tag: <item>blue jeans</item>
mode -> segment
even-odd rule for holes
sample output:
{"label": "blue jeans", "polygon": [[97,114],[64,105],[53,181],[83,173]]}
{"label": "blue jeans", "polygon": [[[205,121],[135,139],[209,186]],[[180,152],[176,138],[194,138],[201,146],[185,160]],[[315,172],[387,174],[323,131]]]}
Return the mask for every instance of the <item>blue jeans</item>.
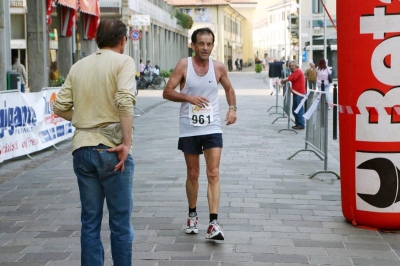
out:
{"label": "blue jeans", "polygon": [[24,93],[25,93],[25,84],[21,84],[21,92]]}
{"label": "blue jeans", "polygon": [[297,107],[300,103],[303,97],[299,96],[301,95],[293,94],[293,98],[292,111],[293,115],[295,118],[295,125],[300,127],[303,128],[305,127],[305,120],[303,116],[304,112],[304,107],[303,105],[297,114],[294,112]]}
{"label": "blue jeans", "polygon": [[130,154],[125,162],[125,169],[122,174],[120,171],[114,172],[114,166],[119,163],[116,153],[110,153],[105,150],[110,147],[103,145],[79,148],[73,152],[73,165],[76,176],[77,175],[81,204],[81,221],[82,225],[81,234],[81,266],[104,266],[104,250],[100,236],[104,199],[106,199],[109,215],[109,223],[111,234],[111,249],[114,265],[121,266],[131,265],[132,255],[132,243],[134,236],[134,231],[130,221],[132,211],[133,199],[133,183],[134,161]]}

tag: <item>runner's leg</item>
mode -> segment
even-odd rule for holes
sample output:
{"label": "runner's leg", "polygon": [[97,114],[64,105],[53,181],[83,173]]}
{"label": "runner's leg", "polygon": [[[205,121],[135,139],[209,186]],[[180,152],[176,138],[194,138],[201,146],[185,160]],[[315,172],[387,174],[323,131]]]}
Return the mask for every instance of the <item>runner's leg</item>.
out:
{"label": "runner's leg", "polygon": [[219,171],[219,167],[222,149],[220,148],[212,148],[204,150],[204,154],[206,162],[206,170],[208,181],[208,188],[207,193],[209,208],[210,213],[218,214],[219,203],[220,197],[220,192]]}
{"label": "runner's leg", "polygon": [[199,154],[194,154],[184,153],[186,163],[187,167],[187,173],[186,190],[189,207],[190,208],[194,208],[196,207],[198,194],[199,184],[198,182],[200,169],[199,158]]}

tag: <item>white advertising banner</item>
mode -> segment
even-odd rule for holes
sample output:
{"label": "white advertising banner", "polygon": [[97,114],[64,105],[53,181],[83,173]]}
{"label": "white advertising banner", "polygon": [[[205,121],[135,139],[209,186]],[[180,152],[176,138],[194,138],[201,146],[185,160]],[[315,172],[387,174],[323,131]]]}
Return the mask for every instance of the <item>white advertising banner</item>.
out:
{"label": "white advertising banner", "polygon": [[33,152],[41,150],[73,136],[74,129],[71,123],[55,115],[52,110],[53,105],[60,88],[49,88],[40,92],[28,93],[12,92],[0,93],[0,163],[6,160],[19,156],[29,154]]}

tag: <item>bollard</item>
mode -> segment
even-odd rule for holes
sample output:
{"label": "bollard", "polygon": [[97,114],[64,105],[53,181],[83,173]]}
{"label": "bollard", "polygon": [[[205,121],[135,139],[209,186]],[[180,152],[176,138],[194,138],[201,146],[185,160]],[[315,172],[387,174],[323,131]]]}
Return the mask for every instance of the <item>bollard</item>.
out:
{"label": "bollard", "polygon": [[334,84],[333,95],[333,105],[334,103],[333,112],[333,140],[336,140],[337,138],[337,127],[338,117],[337,119],[338,114],[337,105],[338,101],[337,96],[337,84]]}
{"label": "bollard", "polygon": [[[308,88],[307,84],[308,85],[307,83],[309,82],[307,80],[309,79],[305,78],[305,90],[307,95]],[[306,101],[304,106],[304,110],[305,110],[309,109],[307,107],[307,101]]]}

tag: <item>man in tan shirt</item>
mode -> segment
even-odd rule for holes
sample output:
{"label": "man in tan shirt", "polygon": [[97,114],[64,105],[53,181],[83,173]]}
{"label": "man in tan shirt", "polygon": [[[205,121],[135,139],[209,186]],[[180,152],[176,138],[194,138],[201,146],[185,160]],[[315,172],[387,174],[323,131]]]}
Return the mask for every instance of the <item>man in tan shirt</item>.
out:
{"label": "man in tan shirt", "polygon": [[127,26],[118,19],[109,18],[101,21],[96,34],[96,42],[100,50],[76,63],[72,66],[65,82],[54,103],[53,109],[55,114],[71,122],[76,129],[72,142],[73,148],[73,165],[78,181],[82,209],[81,214],[82,227],[81,232],[81,265],[104,265],[104,251],[100,236],[104,199],[106,199],[110,217],[109,222],[111,233],[111,249],[114,265],[124,266],[131,265],[132,253],[132,244],[134,233],[130,220],[133,199],[132,190],[134,163],[131,154],[133,114],[133,108],[136,101],[134,96],[135,72],[135,64],[133,59],[123,53],[127,39],[126,34]]}
{"label": "man in tan shirt", "polygon": [[310,68],[307,69],[305,73],[309,87],[309,89],[314,90],[316,89],[317,81],[317,74],[315,66],[315,64],[311,62],[310,64]]}

